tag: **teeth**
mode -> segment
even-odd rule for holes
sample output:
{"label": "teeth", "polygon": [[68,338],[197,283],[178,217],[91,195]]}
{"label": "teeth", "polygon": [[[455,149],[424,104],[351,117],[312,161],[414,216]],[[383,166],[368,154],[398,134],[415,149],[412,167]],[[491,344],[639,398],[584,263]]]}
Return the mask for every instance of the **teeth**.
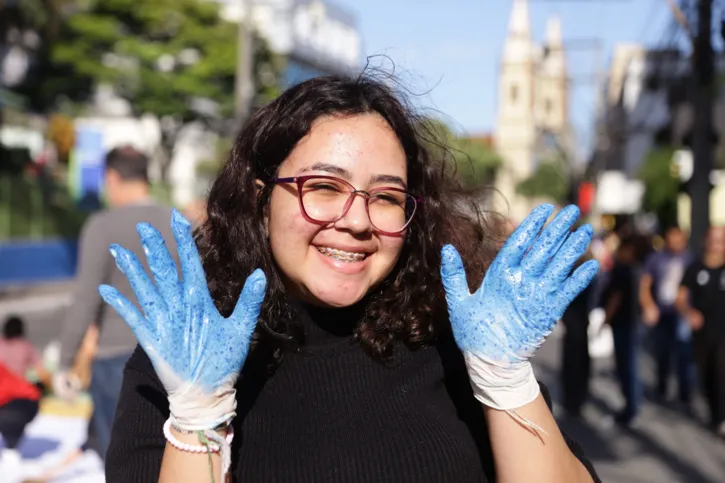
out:
{"label": "teeth", "polygon": [[324,255],[329,256],[338,260],[349,262],[353,262],[362,261],[365,257],[365,253],[346,252],[342,250],[326,247],[317,247],[318,251]]}

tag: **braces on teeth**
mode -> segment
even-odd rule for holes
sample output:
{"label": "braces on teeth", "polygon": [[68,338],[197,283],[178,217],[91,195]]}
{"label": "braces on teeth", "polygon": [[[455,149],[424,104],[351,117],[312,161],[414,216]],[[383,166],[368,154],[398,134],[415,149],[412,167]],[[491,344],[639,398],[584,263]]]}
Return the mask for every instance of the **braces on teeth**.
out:
{"label": "braces on teeth", "polygon": [[365,257],[365,253],[353,253],[331,248],[326,248],[318,247],[318,251],[325,255],[329,256],[336,259],[344,261],[362,261]]}

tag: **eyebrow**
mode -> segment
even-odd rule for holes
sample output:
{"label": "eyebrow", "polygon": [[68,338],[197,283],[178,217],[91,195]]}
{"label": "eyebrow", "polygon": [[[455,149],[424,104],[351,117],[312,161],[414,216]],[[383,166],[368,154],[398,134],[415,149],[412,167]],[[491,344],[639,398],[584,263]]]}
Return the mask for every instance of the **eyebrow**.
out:
{"label": "eyebrow", "polygon": [[[298,170],[298,174],[311,171],[323,171],[337,175],[349,181],[352,176],[350,172],[346,169],[336,165],[328,163],[316,163],[310,166],[304,167]],[[407,189],[407,185],[403,179],[399,176],[382,174],[371,176],[370,183],[391,183],[400,185],[405,189]]]}

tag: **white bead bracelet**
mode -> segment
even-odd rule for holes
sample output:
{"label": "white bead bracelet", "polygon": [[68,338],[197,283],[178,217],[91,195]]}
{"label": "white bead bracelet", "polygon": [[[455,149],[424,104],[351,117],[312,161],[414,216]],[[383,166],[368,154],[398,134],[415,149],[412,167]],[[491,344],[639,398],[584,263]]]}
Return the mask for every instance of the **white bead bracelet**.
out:
{"label": "white bead bracelet", "polygon": [[[164,436],[170,444],[181,451],[193,453],[207,453],[209,452],[214,453],[219,452],[221,448],[219,444],[210,443],[208,445],[194,445],[182,442],[175,438],[175,437],[171,431],[171,421],[169,418],[164,424],[163,428]],[[226,436],[226,440],[227,444],[231,444],[233,433],[230,425],[230,430]]]}

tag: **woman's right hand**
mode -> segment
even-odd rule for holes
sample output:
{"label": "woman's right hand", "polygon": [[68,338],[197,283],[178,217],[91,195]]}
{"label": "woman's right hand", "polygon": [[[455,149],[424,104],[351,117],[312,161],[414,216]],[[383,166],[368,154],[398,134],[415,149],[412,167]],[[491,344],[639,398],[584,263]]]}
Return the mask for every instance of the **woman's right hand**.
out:
{"label": "woman's right hand", "polygon": [[179,279],[177,269],[161,234],[150,224],[142,223],[136,226],[156,284],[150,279],[133,253],[117,245],[111,245],[111,252],[119,268],[128,279],[144,313],[111,286],[101,285],[99,291],[104,300],[127,322],[150,359],[168,394],[171,415],[176,427],[189,431],[212,429],[228,421],[235,415],[236,403],[234,386],[248,353],[250,341],[255,328],[265,293],[266,281],[264,273],[258,268],[248,277],[234,311],[229,318],[222,317],[216,308],[209,292],[205,275],[192,233],[190,223],[174,209],[171,224],[178,248],[183,280]]}

